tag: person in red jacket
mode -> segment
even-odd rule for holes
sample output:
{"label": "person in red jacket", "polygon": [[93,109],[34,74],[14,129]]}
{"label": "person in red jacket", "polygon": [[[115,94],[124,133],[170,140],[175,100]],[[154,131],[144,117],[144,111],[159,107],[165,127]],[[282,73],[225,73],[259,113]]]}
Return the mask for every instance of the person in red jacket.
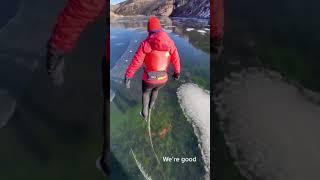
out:
{"label": "person in red jacket", "polygon": [[142,101],[143,107],[141,112],[141,116],[145,119],[147,118],[149,109],[153,107],[158,94],[159,89],[163,87],[167,83],[168,79],[168,74],[167,70],[170,63],[173,65],[174,72],[173,77],[175,81],[179,79],[181,70],[180,65],[180,58],[176,47],[173,41],[166,32],[162,30],[160,21],[157,17],[151,16],[148,22],[148,31],[149,35],[141,44],[134,56],[131,62],[126,71],[125,78],[125,83],[128,89],[130,86],[130,81],[133,77],[136,71],[142,66],[143,66],[144,71],[142,79],[142,92],[143,90]]}
{"label": "person in red jacket", "polygon": [[[69,0],[63,10],[58,17],[58,20],[55,26],[48,43],[47,48],[47,70],[48,74],[54,85],[59,86],[64,82],[63,74],[64,68],[64,58],[67,54],[71,53],[75,46],[81,34],[88,25],[93,22],[104,13],[106,9],[108,4],[106,0]],[[109,45],[108,41],[105,45]]]}
{"label": "person in red jacket", "polygon": [[[87,27],[99,17],[103,17],[104,13],[106,13],[107,6],[109,2],[105,0],[68,0],[68,1],[62,12],[59,14],[57,22],[55,25],[47,45],[47,55],[46,59],[47,63],[47,72],[51,80],[55,86],[61,86],[64,81],[64,60],[66,55],[72,52],[72,51],[76,45],[81,34]],[[108,116],[109,106],[109,91],[107,81],[110,78],[108,65],[109,61],[109,39],[107,34],[106,45],[106,55],[102,61],[103,88],[104,100],[102,128],[103,128],[103,149],[102,156],[100,157],[97,165],[101,169],[105,176],[110,176],[110,158],[113,157],[109,150],[110,149],[109,134],[109,128],[107,127],[109,124]]]}

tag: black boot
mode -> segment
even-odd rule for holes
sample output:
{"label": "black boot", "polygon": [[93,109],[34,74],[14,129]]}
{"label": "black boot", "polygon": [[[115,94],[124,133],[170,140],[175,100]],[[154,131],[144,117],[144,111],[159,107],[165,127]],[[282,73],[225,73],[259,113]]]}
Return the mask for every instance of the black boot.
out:
{"label": "black boot", "polygon": [[142,111],[140,111],[139,115],[140,113],[140,115],[143,119],[143,120],[147,121],[147,116],[144,115]]}

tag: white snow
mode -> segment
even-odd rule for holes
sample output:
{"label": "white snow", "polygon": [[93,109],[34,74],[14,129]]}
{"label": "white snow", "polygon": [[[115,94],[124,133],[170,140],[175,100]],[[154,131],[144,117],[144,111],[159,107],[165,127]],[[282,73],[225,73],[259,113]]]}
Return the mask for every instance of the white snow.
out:
{"label": "white snow", "polygon": [[6,90],[0,89],[0,128],[4,127],[10,119],[14,113],[15,112],[16,104],[16,100],[10,96]]}
{"label": "white snow", "polygon": [[197,32],[205,34],[206,32],[207,31],[201,30],[197,30]]}
{"label": "white snow", "polygon": [[121,42],[117,43],[114,44],[117,46],[122,46],[126,44],[122,42]]}
{"label": "white snow", "polygon": [[182,85],[178,89],[177,94],[179,101],[181,107],[187,119],[192,125],[199,142],[199,146],[201,150],[202,156],[205,164],[206,176],[205,178],[208,179],[210,175],[210,94],[208,91],[201,89],[198,85],[191,83],[187,83]]}
{"label": "white snow", "polygon": [[222,83],[218,85],[216,90],[221,93],[215,96],[216,110],[221,120],[221,126],[224,132],[227,143],[234,158],[242,173],[249,179],[266,179],[281,180],[288,179],[292,180],[311,179],[320,179],[319,169],[320,165],[320,133],[319,129],[320,125],[320,108],[319,104],[320,100],[319,94],[306,89],[294,82],[284,79],[279,73],[264,69],[251,68],[237,73],[233,73]]}
{"label": "white snow", "polygon": [[193,28],[186,28],[186,31],[190,32],[188,31],[193,31],[195,29]]}

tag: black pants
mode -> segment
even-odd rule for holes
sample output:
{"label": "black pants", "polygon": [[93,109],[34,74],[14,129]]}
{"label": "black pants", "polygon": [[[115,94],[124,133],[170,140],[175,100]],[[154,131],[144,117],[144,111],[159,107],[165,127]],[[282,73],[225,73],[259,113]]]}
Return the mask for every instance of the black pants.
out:
{"label": "black pants", "polygon": [[142,113],[144,117],[147,117],[148,115],[148,110],[154,107],[154,104],[157,98],[159,89],[165,86],[166,83],[160,84],[150,84],[144,81],[142,81]]}

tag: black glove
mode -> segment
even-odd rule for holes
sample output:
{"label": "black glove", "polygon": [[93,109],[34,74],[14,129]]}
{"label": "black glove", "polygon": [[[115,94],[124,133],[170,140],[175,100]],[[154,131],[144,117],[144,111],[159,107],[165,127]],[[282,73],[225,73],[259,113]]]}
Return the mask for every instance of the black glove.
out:
{"label": "black glove", "polygon": [[48,45],[46,58],[47,62],[47,71],[50,78],[55,86],[59,86],[63,84],[64,80],[64,73],[63,75],[64,67],[64,59],[65,55],[62,53],[58,51],[49,45]]}
{"label": "black glove", "polygon": [[173,77],[173,79],[177,81],[177,79],[178,81],[180,77],[180,73],[174,73],[172,77]]}
{"label": "black glove", "polygon": [[129,78],[125,78],[125,82],[126,88],[130,89],[128,88],[130,88],[130,79]]}

